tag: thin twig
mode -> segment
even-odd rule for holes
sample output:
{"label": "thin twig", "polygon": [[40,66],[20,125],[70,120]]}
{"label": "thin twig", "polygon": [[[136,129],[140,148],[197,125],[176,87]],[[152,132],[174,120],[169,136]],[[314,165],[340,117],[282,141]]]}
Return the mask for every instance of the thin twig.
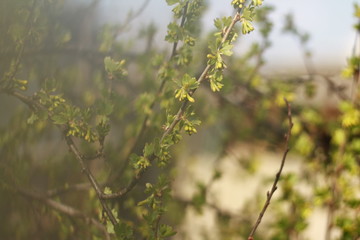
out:
{"label": "thin twig", "polygon": [[145,0],[138,10],[133,14],[132,12],[129,13],[126,18],[123,24],[122,24],[118,27],[116,33],[115,31],[114,38],[115,38],[123,31],[125,30],[128,25],[140,15],[146,8],[150,1],[151,0]]}
{"label": "thin twig", "polygon": [[336,85],[333,80],[329,77],[324,75],[321,75],[326,82],[328,86],[328,88],[331,92],[336,94],[340,99],[346,101],[350,101],[350,99],[344,92],[345,88],[346,90],[345,86],[340,85]]}
{"label": "thin twig", "polygon": [[20,66],[20,64],[25,47],[25,45],[28,41],[30,36],[31,36],[32,28],[34,21],[33,17],[37,0],[34,0],[31,7],[30,13],[26,21],[26,24],[25,29],[29,30],[21,43],[19,51],[16,57],[12,71],[9,73],[8,80],[13,80]]}
{"label": "thin twig", "polygon": [[[104,195],[100,187],[95,178],[88,167],[83,156],[77,148],[71,136],[67,136],[65,126],[59,125],[58,126],[61,130],[65,138],[67,144],[71,151],[79,162],[82,168],[83,173],[84,172],[95,191],[101,204],[109,219],[114,226],[117,224],[117,221],[113,214],[111,210],[103,199],[102,196]],[[40,109],[44,108],[42,105],[35,101],[33,99],[18,92],[12,91],[4,91],[7,93],[19,99],[23,102],[27,104],[31,109]]]}
{"label": "thin twig", "polygon": [[54,189],[49,190],[46,192],[46,196],[50,198],[51,197],[57,196],[68,192],[71,191],[84,191],[88,190],[92,187],[90,183],[86,182],[82,183],[80,183],[72,185],[62,187]]}
{"label": "thin twig", "polygon": [[106,240],[110,240],[110,236],[103,224],[98,221],[97,220],[86,215],[82,212],[77,209],[54,200],[47,197],[42,196],[32,191],[21,189],[17,189],[18,192],[23,195],[30,198],[38,200],[44,203],[50,207],[54,209],[71,217],[75,217],[84,219],[85,221],[86,222],[92,224],[103,232]]}
{"label": "thin twig", "polygon": [[[175,127],[179,122],[181,118],[185,111],[187,105],[188,105],[189,102],[186,98],[183,103],[175,116],[175,117],[173,121],[163,134],[160,140],[160,143],[162,143],[165,137],[172,132]],[[221,41],[220,45],[218,48],[219,50],[228,38],[230,33],[234,27],[236,23],[240,20],[240,10],[236,12],[236,13],[232,20],[232,21],[229,27],[227,27],[226,31]],[[212,65],[208,64],[207,65],[200,76],[197,80],[199,84],[203,82],[207,77],[207,73],[211,70]],[[190,97],[191,96],[196,92],[197,88],[189,92]]]}
{"label": "thin twig", "polygon": [[109,219],[114,226],[117,225],[117,221],[108,205],[107,204],[102,197],[103,193],[100,187],[95,178],[88,167],[83,157],[70,136],[66,136],[66,133],[64,133],[65,139],[71,151],[75,156],[81,165],[82,169],[82,170],[88,178],[98,197],[103,208],[107,215],[108,215]]}
{"label": "thin twig", "polygon": [[280,179],[281,174],[286,160],[287,155],[290,149],[289,146],[289,141],[291,136],[291,132],[293,125],[292,119],[291,106],[289,102],[288,102],[286,98],[284,98],[285,103],[286,102],[288,114],[287,113],[288,118],[289,126],[287,133],[285,135],[285,151],[284,151],[280,167],[277,173],[276,174],[271,190],[267,192],[267,199],[257,219],[255,224],[252,229],[248,237],[248,240],[252,240],[254,239],[254,235],[258,227],[261,222],[264,215],[267,209],[270,204],[270,202],[274,193],[277,189],[277,185]]}
{"label": "thin twig", "polygon": [[[103,194],[101,198],[106,199],[122,198],[136,186],[139,180],[143,175],[146,169],[141,169],[133,178],[128,185],[118,192],[111,194]],[[163,133],[160,139],[160,143],[162,143],[166,136],[172,132],[175,127],[181,119],[189,102],[187,99],[182,103],[173,121],[167,129]],[[236,13],[230,25],[226,30],[220,44],[219,49],[223,45],[228,38],[230,33],[234,27],[236,23],[240,20],[240,14],[241,8]],[[196,81],[200,84],[206,79],[207,75],[211,68],[209,63],[205,68],[200,76]],[[196,89],[195,89],[188,93],[191,97],[195,93]],[[149,160],[152,162],[155,158],[155,156],[151,156]]]}
{"label": "thin twig", "polygon": [[336,203],[338,199],[337,198],[336,194],[337,190],[336,185],[336,177],[338,176],[334,176],[331,180],[330,178],[331,184],[330,188],[331,190],[331,199],[327,207],[327,219],[325,236],[324,240],[329,240],[331,239],[331,235],[334,225],[335,212],[337,209]]}
{"label": "thin twig", "polygon": [[[156,102],[161,95],[164,89],[167,79],[165,78],[161,82],[156,94],[156,98],[151,102],[150,107],[151,111],[149,111],[146,115],[141,125],[140,131],[139,132],[136,136],[135,141],[134,139],[133,143],[125,157],[125,160],[122,167],[115,178],[113,179],[117,179],[117,177],[122,175],[128,165],[128,164],[130,160],[130,156],[134,151],[139,144],[140,141],[143,135],[146,131],[148,127],[148,121],[150,117],[150,113],[153,111]],[[183,13],[180,25],[180,28],[183,28],[185,23],[187,11],[188,11],[188,1],[184,7],[183,12]],[[172,51],[168,61],[169,62],[175,57],[177,50],[178,42],[180,41],[177,41],[173,43]],[[111,180],[107,182],[110,182],[114,180]]]}

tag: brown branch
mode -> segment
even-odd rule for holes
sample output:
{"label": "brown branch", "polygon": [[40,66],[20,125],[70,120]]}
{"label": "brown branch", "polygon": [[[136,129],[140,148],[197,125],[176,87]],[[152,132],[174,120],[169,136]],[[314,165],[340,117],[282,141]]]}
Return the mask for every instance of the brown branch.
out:
{"label": "brown branch", "polygon": [[330,77],[322,75],[322,76],[326,82],[328,86],[328,89],[332,92],[336,94],[341,100],[350,101],[350,98],[344,93],[345,87],[341,85],[336,85]]}
{"label": "brown branch", "polygon": [[331,184],[330,188],[331,196],[332,199],[329,202],[327,208],[327,218],[326,223],[325,240],[331,240],[331,234],[334,227],[334,223],[335,213],[337,209],[337,200],[338,202],[337,196],[336,177],[338,176],[336,176],[331,179]]}
{"label": "brown branch", "polygon": [[82,168],[82,172],[86,175],[89,181],[96,192],[97,195],[103,208],[107,215],[108,215],[109,219],[114,226],[118,223],[110,208],[109,208],[107,204],[102,197],[103,193],[100,187],[95,178],[88,167],[82,155],[78,149],[70,136],[67,136],[65,132],[63,132],[65,137],[65,139],[71,151],[79,162]]}
{"label": "brown branch", "polygon": [[291,107],[290,103],[288,102],[286,98],[284,98],[284,102],[285,101],[287,106],[289,127],[287,132],[285,135],[285,148],[279,170],[276,174],[271,190],[267,192],[267,199],[250,233],[248,237],[248,240],[252,240],[254,239],[254,235],[258,227],[261,222],[264,215],[267,209],[270,204],[270,202],[274,193],[277,189],[277,185],[280,179],[281,174],[283,170],[287,155],[290,149],[289,147],[289,143],[291,135],[291,131],[293,126],[292,118]]}
{"label": "brown branch", "polygon": [[95,219],[86,215],[82,212],[77,209],[54,200],[47,197],[42,196],[32,191],[21,189],[17,189],[18,192],[24,196],[30,198],[35,199],[44,203],[50,207],[58,211],[71,217],[81,218],[85,220],[85,222],[93,225],[99,229],[104,233],[105,237],[106,240],[110,240],[110,236],[103,224],[98,221]]}

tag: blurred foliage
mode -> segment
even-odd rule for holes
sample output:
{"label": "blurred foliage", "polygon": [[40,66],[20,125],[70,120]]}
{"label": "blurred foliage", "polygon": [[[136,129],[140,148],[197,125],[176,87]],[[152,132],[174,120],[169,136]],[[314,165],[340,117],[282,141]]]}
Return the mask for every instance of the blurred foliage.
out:
{"label": "blurred foliage", "polygon": [[[237,143],[265,144],[268,151],[280,152],[284,142],[283,136],[287,127],[284,97],[292,102],[294,128],[291,143],[293,153],[302,157],[300,175],[291,172],[280,178],[280,198],[272,200],[272,221],[263,223],[256,235],[256,239],[301,239],[309,224],[309,215],[317,208],[326,209],[328,217],[326,236],[335,240],[334,232],[338,233],[338,239],[358,239],[360,235],[359,165],[360,160],[359,53],[354,52],[342,74],[348,81],[351,91],[327,76],[318,73],[311,62],[311,52],[307,46],[309,35],[299,30],[291,16],[286,16],[283,31],[299,40],[308,73],[303,77],[268,77],[262,70],[266,63],[264,54],[271,46],[270,35],[273,25],[268,16],[274,9],[260,0],[245,1],[235,0],[231,3],[240,14],[238,18],[226,17],[214,19],[214,32],[201,34],[201,17],[208,5],[202,0],[167,0],[173,11],[173,21],[168,25],[165,39],[169,44],[165,46],[154,45],[157,28],[152,24],[142,26],[139,36],[131,40],[131,46],[121,36],[131,25],[131,17],[121,24],[98,26],[95,18],[98,1],[75,5],[71,1],[57,0],[2,0],[0,4],[0,84],[0,217],[5,220],[0,225],[0,239],[167,239],[177,234],[185,239],[189,233],[180,232],[186,209],[194,208],[200,216],[208,208],[215,210],[221,239],[246,239],[264,200],[264,188],[238,213],[227,212],[212,202],[209,196],[212,185],[225,175],[216,166],[209,182],[195,182],[196,189],[191,199],[181,199],[172,187],[173,179],[177,177],[174,168],[182,159],[184,146],[194,145],[197,151],[218,154],[217,166]],[[256,30],[260,37],[241,53],[232,54],[236,38]],[[316,97],[326,83],[327,89],[326,98],[336,98],[323,105],[303,103]],[[252,175],[256,170],[254,156],[239,159],[239,165]],[[217,147],[209,149],[205,144],[184,135],[201,135],[215,139]],[[98,180],[102,196],[87,182],[82,172],[89,172]],[[118,224],[113,224],[104,203],[110,207],[111,214]],[[359,20],[359,6],[355,5],[355,17]],[[72,141],[78,147],[80,154],[72,149]],[[305,193],[298,187],[304,185],[310,190]],[[146,49],[139,48],[145,39]],[[76,158],[84,160],[85,168]],[[354,28],[359,35],[359,23]]]}

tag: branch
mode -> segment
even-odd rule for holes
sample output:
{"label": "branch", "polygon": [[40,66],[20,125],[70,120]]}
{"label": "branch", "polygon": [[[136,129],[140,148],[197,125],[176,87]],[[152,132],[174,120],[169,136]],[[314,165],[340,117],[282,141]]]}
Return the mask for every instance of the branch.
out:
{"label": "branch", "polygon": [[[163,134],[160,140],[160,143],[162,143],[165,137],[172,132],[175,127],[179,122],[181,118],[185,111],[187,105],[188,105],[189,102],[186,98],[177,113],[174,120],[173,121]],[[229,35],[231,31],[234,27],[236,23],[240,20],[240,10],[238,10],[233,18],[231,23],[229,27],[228,26],[225,33],[218,48],[218,50],[219,50],[228,38]],[[200,76],[196,81],[200,84],[207,78],[207,74],[210,70],[212,65],[208,64],[207,65]],[[193,95],[197,89],[197,88],[188,93],[190,96],[194,96]]]}
{"label": "branch", "polygon": [[49,189],[46,193],[46,196],[50,198],[51,197],[57,196],[65,193],[71,191],[84,191],[89,190],[90,187],[91,189],[91,184],[87,182],[85,183],[80,183],[68,186],[63,187],[50,190]]}
{"label": "branch", "polygon": [[25,29],[29,30],[28,31],[26,35],[20,45],[18,53],[14,62],[14,66],[13,66],[12,70],[10,70],[8,78],[11,82],[15,76],[20,66],[21,59],[25,48],[25,44],[27,43],[32,32],[32,28],[35,21],[33,18],[35,10],[35,8],[37,0],[34,0],[31,7],[30,12],[25,24]]}
{"label": "branch", "polygon": [[71,217],[81,218],[85,220],[88,223],[92,224],[103,232],[106,240],[110,240],[110,236],[103,224],[98,221],[97,220],[86,215],[82,212],[72,207],[56,201],[46,197],[44,197],[31,191],[22,189],[17,189],[18,192],[26,197],[27,197],[38,200],[44,203],[50,207]]}
{"label": "branch", "polygon": [[134,14],[130,11],[127,16],[123,24],[121,24],[117,29],[117,33],[116,31],[113,37],[116,38],[127,26],[143,12],[146,8],[150,1],[151,0],[145,0],[142,5]]}
{"label": "branch", "polygon": [[108,206],[102,197],[103,193],[100,187],[95,178],[92,174],[79,150],[78,150],[71,137],[67,136],[65,132],[63,132],[66,141],[68,146],[75,156],[76,158],[79,162],[82,168],[82,172],[84,172],[96,192],[97,195],[103,208],[107,215],[108,215],[109,219],[114,226],[118,223],[110,208]]}
{"label": "branch", "polygon": [[[57,125],[61,130],[68,146],[79,162],[82,168],[82,172],[84,172],[95,191],[101,204],[109,219],[114,226],[117,225],[117,221],[113,214],[111,210],[103,199],[102,196],[104,195],[98,183],[85,162],[85,158],[83,156],[77,148],[71,136],[67,136],[65,126],[61,125],[62,126]],[[32,109],[40,109],[44,108],[42,105],[35,101],[30,97],[21,94],[21,93],[13,91],[7,91],[1,90],[0,93],[3,92],[7,93],[19,99],[26,104]]]}
{"label": "branch", "polygon": [[[110,199],[119,198],[123,197],[135,187],[140,179],[146,171],[146,169],[141,169],[133,178],[128,185],[118,192],[117,193],[102,195],[102,199]],[[165,137],[171,133],[180,120],[185,111],[187,105],[189,102],[186,98],[182,104],[177,113],[173,121],[167,129],[163,133],[160,139],[160,143],[162,143]],[[231,31],[234,27],[236,23],[240,20],[240,14],[241,8],[236,13],[230,25],[226,30],[220,44],[219,50],[228,38]],[[208,64],[207,65],[200,76],[197,80],[199,84],[203,82],[206,78],[209,71],[212,65]],[[191,97],[195,93],[196,89],[195,89],[188,93]],[[152,162],[155,158],[155,156],[151,156],[149,160]]]}
{"label": "branch", "polygon": [[271,190],[267,192],[267,199],[257,219],[255,224],[252,229],[249,235],[248,240],[254,240],[254,235],[258,227],[261,222],[264,215],[267,209],[270,204],[270,202],[274,193],[277,189],[277,185],[280,179],[281,174],[284,167],[285,161],[288,153],[290,149],[289,146],[289,141],[291,136],[291,132],[293,125],[292,119],[291,106],[289,102],[288,102],[286,98],[284,98],[284,102],[285,101],[287,106],[289,127],[287,132],[285,135],[285,151],[284,151],[280,167],[277,173],[271,189]]}
{"label": "branch", "polygon": [[[122,175],[126,168],[128,164],[130,159],[130,155],[134,152],[139,143],[141,138],[146,131],[148,127],[148,121],[151,113],[147,113],[142,123],[139,133],[137,134],[135,139],[127,154],[126,153],[125,161],[122,167],[118,173],[114,178],[115,179],[119,176]],[[150,106],[151,112],[154,110],[155,104],[158,99],[161,95],[164,89],[165,85],[167,81],[168,80],[164,79],[161,82],[159,89],[157,90],[156,97],[151,103]],[[188,9],[188,1],[184,7],[183,12],[183,13],[180,25],[180,28],[183,28],[185,23],[187,11]],[[175,57],[177,49],[178,43],[180,41],[177,41],[173,43],[172,52],[168,61],[169,62]],[[115,181],[111,180],[107,182]]]}
{"label": "branch", "polygon": [[343,91],[347,89],[344,86],[340,85],[336,85],[330,77],[322,75],[322,76],[326,82],[328,86],[328,89],[332,92],[336,94],[340,99],[346,101],[350,101],[350,99]]}

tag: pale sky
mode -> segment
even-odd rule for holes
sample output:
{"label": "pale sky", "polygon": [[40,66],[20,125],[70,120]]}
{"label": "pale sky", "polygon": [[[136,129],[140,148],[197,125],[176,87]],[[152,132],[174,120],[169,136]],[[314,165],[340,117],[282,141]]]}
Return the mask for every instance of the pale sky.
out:
{"label": "pale sky", "polygon": [[[317,65],[329,64],[333,65],[344,66],[346,62],[346,58],[351,54],[352,46],[354,42],[355,34],[353,27],[356,21],[353,15],[353,4],[360,1],[346,0],[278,0],[265,0],[264,4],[275,6],[275,9],[271,16],[275,26],[271,38],[273,45],[266,55],[269,65],[278,67],[290,65],[303,65],[301,53],[298,47],[298,42],[291,36],[282,34],[281,31],[283,24],[284,15],[291,12],[294,16],[295,22],[301,31],[307,31],[310,35],[309,47],[312,50],[314,63]],[[137,20],[133,22],[134,30],[139,26],[152,21],[159,27],[158,38],[160,43],[166,31],[166,26],[169,22],[171,18],[171,7],[168,7],[165,0],[150,0],[150,3],[142,14]],[[102,0],[102,11],[107,19],[115,22],[123,20],[127,12],[131,9],[136,10],[145,0],[122,1],[118,0]],[[203,26],[205,30],[213,29],[213,20],[214,18],[232,14],[233,10],[230,4],[231,0],[210,0],[208,9],[203,20]],[[256,33],[247,35],[243,37],[242,44],[256,39]],[[241,51],[241,47],[237,47],[235,51]]]}

